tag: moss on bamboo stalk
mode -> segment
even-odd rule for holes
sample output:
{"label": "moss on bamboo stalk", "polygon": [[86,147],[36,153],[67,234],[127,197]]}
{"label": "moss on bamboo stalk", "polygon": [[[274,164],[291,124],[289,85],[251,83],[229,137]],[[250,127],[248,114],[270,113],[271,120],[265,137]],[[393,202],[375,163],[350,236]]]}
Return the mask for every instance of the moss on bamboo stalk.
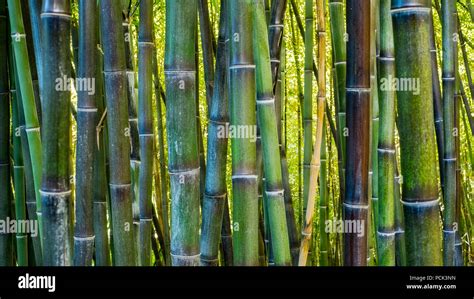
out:
{"label": "moss on bamboo stalk", "polygon": [[401,172],[403,176],[403,185],[402,199],[406,228],[407,265],[441,265],[441,237],[439,223],[439,211],[438,190],[436,166],[436,151],[432,93],[432,77],[430,56],[429,52],[430,24],[431,1],[425,0],[398,0],[391,3],[394,32],[394,39],[396,63],[396,78],[414,78],[420,80],[419,93],[411,91],[397,91],[397,101],[401,154]]}

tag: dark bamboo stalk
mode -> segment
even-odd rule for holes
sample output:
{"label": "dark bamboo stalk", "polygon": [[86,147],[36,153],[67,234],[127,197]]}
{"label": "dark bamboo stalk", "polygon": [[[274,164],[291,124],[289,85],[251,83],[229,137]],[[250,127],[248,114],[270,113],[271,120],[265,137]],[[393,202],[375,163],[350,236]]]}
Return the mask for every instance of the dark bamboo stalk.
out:
{"label": "dark bamboo stalk", "polygon": [[95,84],[97,56],[97,40],[96,21],[97,23],[96,3],[86,0],[79,0],[79,38],[78,61],[78,78],[84,82],[94,82],[93,90],[88,90],[79,88],[78,92],[77,125],[76,175],[76,220],[74,238],[74,265],[79,266],[91,266],[94,248],[93,209],[93,205],[94,185],[94,163],[97,145],[96,140],[96,125],[98,120],[96,100],[97,96],[95,89]]}
{"label": "dark bamboo stalk", "polygon": [[44,51],[44,59],[45,65],[43,69],[44,83],[41,89],[43,102],[43,146],[42,157],[43,165],[41,195],[43,211],[43,246],[44,264],[50,266],[67,266],[72,264],[72,244],[70,244],[70,203],[71,191],[69,173],[70,141],[70,119],[69,114],[71,93],[65,86],[70,77],[70,50],[63,45],[70,43],[70,22],[71,14],[69,0],[44,0],[41,17],[42,25],[42,43]]}
{"label": "dark bamboo stalk", "polygon": [[154,52],[153,33],[153,0],[141,0],[140,5],[140,16],[139,39],[138,45],[139,49],[139,111],[138,126],[140,142],[140,154],[141,160],[139,186],[139,209],[140,219],[139,240],[140,260],[139,265],[146,266],[151,266],[151,238],[152,228],[151,224],[152,216],[152,201],[151,203],[152,192],[154,160],[153,155],[154,144],[153,123],[152,100],[153,83],[152,73],[153,69],[152,58]]}
{"label": "dark bamboo stalk", "polygon": [[358,221],[363,227],[365,231],[361,234],[347,232],[344,233],[344,265],[367,265],[367,240],[368,210],[369,206],[368,191],[369,150],[370,142],[369,138],[370,104],[370,1],[364,1],[348,0],[346,5],[348,38],[347,49],[347,79],[346,83],[347,115],[347,125],[349,132],[347,139],[346,160],[346,174],[344,206],[344,221]]}
{"label": "dark bamboo stalk", "polygon": [[125,54],[125,45],[123,35],[122,19],[119,2],[114,0],[101,0],[101,19],[100,17],[102,43],[104,51],[104,63],[105,91],[107,106],[108,149],[110,176],[109,182],[112,222],[114,261],[116,265],[136,265],[135,245],[133,241],[131,186],[130,168],[125,166],[130,164],[130,130],[128,121],[127,88],[127,80]]}
{"label": "dark bamboo stalk", "polygon": [[[11,206],[10,159],[10,98],[8,60],[8,23],[6,7],[6,0],[0,0],[0,56],[4,57],[0,61],[0,186],[3,186],[0,189],[0,220],[5,222],[12,216]],[[8,233],[4,232],[0,234],[0,265],[5,266],[9,266],[13,265],[13,249],[12,236]]]}

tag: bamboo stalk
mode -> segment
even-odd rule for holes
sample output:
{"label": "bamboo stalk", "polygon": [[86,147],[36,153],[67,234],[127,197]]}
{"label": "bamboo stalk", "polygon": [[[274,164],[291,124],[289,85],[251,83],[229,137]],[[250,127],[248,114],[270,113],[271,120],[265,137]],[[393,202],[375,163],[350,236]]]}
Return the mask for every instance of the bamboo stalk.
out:
{"label": "bamboo stalk", "polygon": [[210,22],[210,17],[208,0],[199,0],[198,3],[199,20],[201,37],[201,43],[203,50],[203,54],[204,74],[206,90],[206,96],[208,107],[210,107],[211,101],[213,98],[213,93],[215,81],[214,64],[214,58],[215,54],[213,49],[212,30],[212,26]]}
{"label": "bamboo stalk", "polygon": [[19,78],[17,87],[21,94],[21,98],[25,122],[25,130],[27,134],[30,158],[34,183],[37,219],[39,224],[39,232],[40,240],[42,240],[42,234],[43,228],[42,223],[41,200],[40,194],[41,182],[41,151],[41,146],[40,127],[37,113],[34,93],[27,48],[26,43],[26,37],[21,10],[20,1],[8,0],[8,7],[10,22],[10,28],[12,39],[15,63],[17,72]]}
{"label": "bamboo stalk", "polygon": [[444,204],[443,219],[443,264],[447,266],[454,266],[454,254],[455,232],[454,228],[456,220],[456,196],[457,192],[456,165],[457,161],[456,156],[456,149],[455,134],[457,134],[455,115],[455,85],[457,54],[457,39],[455,39],[456,29],[456,12],[455,1],[451,0],[442,0],[442,15],[443,58],[442,62],[443,70],[442,78],[443,86],[443,106],[444,142],[444,155],[443,159],[444,163],[445,183],[443,195]]}
{"label": "bamboo stalk", "polygon": [[370,48],[370,1],[360,1],[348,0],[346,4],[347,18],[346,22],[349,36],[347,47],[348,52],[347,61],[346,98],[347,102],[347,125],[349,132],[346,151],[346,173],[344,207],[344,221],[356,221],[365,228],[363,234],[356,234],[349,232],[344,232],[344,265],[367,265],[367,234],[369,199],[368,181],[370,137]]}
{"label": "bamboo stalk", "polygon": [[438,191],[436,170],[435,135],[433,111],[431,62],[429,53],[430,19],[430,1],[425,0],[405,1],[393,1],[391,6],[394,31],[394,39],[396,63],[396,78],[419,79],[419,92],[409,91],[397,91],[397,100],[401,154],[401,168],[403,176],[403,182],[402,201],[406,227],[407,265],[438,265],[442,264],[441,253],[441,238],[439,224],[439,212]]}
{"label": "bamboo stalk", "polygon": [[327,148],[326,150],[326,126],[323,126],[322,140],[321,149],[321,159],[320,157],[321,164],[320,183],[319,214],[319,266],[329,266],[329,246],[330,248],[329,239],[329,232],[326,231],[326,222],[329,218],[329,211],[328,198],[329,194],[328,185],[329,180],[328,173]]}
{"label": "bamboo stalk", "polygon": [[[96,100],[97,96],[95,91],[85,90],[78,89],[77,127],[76,174],[76,219],[74,237],[74,265],[79,266],[91,266],[94,249],[94,242],[95,238],[92,214],[93,216],[94,174],[94,163],[96,151],[96,132],[95,128],[98,121]],[[85,0],[79,0],[79,38],[78,61],[78,78],[85,80],[94,80],[95,86],[97,56],[96,17],[96,3]]]}
{"label": "bamboo stalk", "polygon": [[389,79],[395,77],[395,64],[392,20],[390,12],[390,0],[380,0],[380,55],[378,58],[378,89],[380,108],[380,122],[378,144],[378,188],[379,194],[377,236],[378,241],[377,246],[377,261],[379,266],[395,266],[396,262],[395,199],[395,141],[395,113],[396,95],[395,90],[386,87]]}
{"label": "bamboo stalk", "polygon": [[161,98],[165,102],[165,97],[162,92],[162,88],[159,79],[156,52],[156,45],[153,57],[153,65],[154,87],[156,100],[157,114],[158,115],[157,120],[158,142],[159,162],[161,178],[160,182],[161,186],[160,190],[161,192],[161,214],[163,221],[164,245],[163,252],[165,263],[167,266],[171,265],[170,256],[169,218],[168,215],[169,208],[168,207],[168,182],[166,174],[166,161],[164,139],[162,104]]}
{"label": "bamboo stalk", "polygon": [[167,21],[165,60],[166,91],[167,105],[167,122],[169,169],[171,185],[171,251],[172,265],[189,266],[199,265],[199,204],[200,192],[199,184],[200,173],[196,121],[189,121],[195,119],[196,114],[195,83],[196,72],[194,55],[195,35],[197,16],[197,4],[196,0],[189,1],[185,0],[167,0],[166,5],[166,23]]}
{"label": "bamboo stalk", "polygon": [[[252,35],[254,23],[252,17],[252,12],[255,7],[251,0],[244,0],[240,1],[230,1],[229,21],[231,38],[229,75],[230,125],[236,128],[243,127],[249,131],[256,129],[256,114],[255,109],[256,105],[255,70]],[[256,159],[256,145],[249,136],[239,136],[245,138],[233,138],[231,143],[232,151],[233,220],[233,227],[234,265],[240,265],[255,266],[259,264],[258,255],[258,205]]]}
{"label": "bamboo stalk", "polygon": [[45,65],[43,69],[44,83],[42,87],[43,111],[43,135],[42,162],[43,160],[41,195],[43,211],[43,246],[44,264],[50,266],[67,266],[72,264],[72,245],[70,241],[70,199],[71,194],[69,172],[70,140],[70,118],[67,112],[70,108],[70,91],[64,85],[70,76],[70,51],[64,44],[69,44],[70,38],[70,2],[66,0],[44,0],[41,16],[42,28],[42,41],[44,48],[44,59]]}
{"label": "bamboo stalk", "polygon": [[131,182],[130,167],[123,167],[130,164],[130,132],[128,120],[127,89],[127,80],[125,54],[125,45],[123,37],[122,19],[119,2],[112,0],[102,0],[100,8],[101,14],[100,22],[102,43],[104,51],[104,62],[105,92],[107,105],[108,149],[110,177],[109,183],[112,220],[114,263],[119,266],[132,265],[136,264],[135,244],[133,242],[133,226],[131,192]]}
{"label": "bamboo stalk", "polygon": [[217,56],[213,95],[209,108],[209,115],[207,151],[208,152],[206,173],[205,190],[203,202],[201,233],[201,265],[218,266],[218,249],[221,234],[223,230],[223,218],[227,199],[226,180],[226,168],[228,139],[226,136],[219,138],[218,133],[220,127],[229,123],[227,74],[228,48],[227,44],[228,30],[228,2],[226,0],[221,3],[220,21],[217,51]]}
{"label": "bamboo stalk", "polygon": [[139,207],[140,221],[139,238],[140,260],[139,265],[146,266],[150,266],[151,262],[152,204],[151,200],[152,192],[154,160],[153,156],[154,142],[153,125],[152,102],[152,66],[152,57],[154,52],[153,33],[153,0],[142,0],[140,3],[140,16],[139,39],[138,45],[139,49],[139,109],[138,126],[140,142],[140,154],[141,160],[139,186]]}
{"label": "bamboo stalk", "polygon": [[[10,95],[8,69],[8,23],[6,7],[6,0],[0,0],[0,54],[3,58],[0,62],[0,186],[2,186],[0,193],[0,220],[5,221],[12,216],[11,206],[10,159]],[[5,266],[11,266],[13,263],[13,246],[11,234],[3,232],[0,235],[0,265]]]}
{"label": "bamboo stalk", "polygon": [[432,73],[433,95],[434,114],[435,122],[436,138],[438,153],[438,159],[440,176],[441,186],[444,190],[444,164],[443,160],[444,156],[444,137],[443,128],[444,130],[443,121],[443,110],[441,93],[439,75],[438,71],[437,50],[435,39],[435,35],[433,15],[431,11],[430,38],[430,43],[431,63]]}
{"label": "bamboo stalk", "polygon": [[[305,218],[302,234],[298,266],[302,266],[306,265],[312,232],[312,228],[314,213],[314,209],[317,183],[321,164],[321,147],[322,143],[326,98],[326,55],[326,34],[325,11],[325,4],[324,0],[317,0],[318,14],[317,19],[318,29],[317,27],[318,39],[318,60],[319,66],[318,79],[318,104],[317,117],[316,139],[314,149],[310,163],[307,167],[309,172],[306,200]],[[306,33],[311,31],[311,26],[306,29]],[[312,50],[310,59],[312,63]],[[306,61],[307,67],[310,61]],[[307,35],[306,40],[310,39]]]}
{"label": "bamboo stalk", "polygon": [[275,265],[291,265],[291,256],[290,252],[288,231],[286,219],[283,184],[277,122],[277,114],[275,106],[275,99],[273,95],[273,83],[271,75],[270,52],[268,43],[265,10],[265,3],[261,0],[255,0],[253,17],[254,25],[254,54],[256,66],[257,96],[257,115],[261,133],[265,179],[266,206],[268,210],[268,218],[272,239],[272,249]]}

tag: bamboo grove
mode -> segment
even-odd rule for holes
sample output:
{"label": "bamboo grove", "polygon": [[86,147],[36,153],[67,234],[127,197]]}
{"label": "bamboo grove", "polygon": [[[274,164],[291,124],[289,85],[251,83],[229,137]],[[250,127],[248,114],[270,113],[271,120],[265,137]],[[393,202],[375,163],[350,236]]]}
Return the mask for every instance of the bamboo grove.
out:
{"label": "bamboo grove", "polygon": [[0,265],[5,266],[470,266],[474,265],[474,110],[473,62],[474,58],[474,13],[470,0],[34,0],[0,0]]}

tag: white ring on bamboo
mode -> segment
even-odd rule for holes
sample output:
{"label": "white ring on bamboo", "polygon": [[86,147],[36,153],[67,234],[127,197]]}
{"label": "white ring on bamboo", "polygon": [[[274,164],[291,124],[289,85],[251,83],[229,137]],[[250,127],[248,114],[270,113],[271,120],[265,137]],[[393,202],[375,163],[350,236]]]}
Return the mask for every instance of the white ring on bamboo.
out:
{"label": "white ring on bamboo", "polygon": [[183,255],[179,255],[171,253],[170,254],[171,256],[176,258],[185,259],[190,259],[188,260],[199,258],[201,255],[201,253],[197,254],[198,255],[187,256]]}
{"label": "white ring on bamboo", "polygon": [[429,13],[431,12],[431,8],[425,7],[403,7],[401,8],[391,9],[391,13],[393,14],[401,12],[418,12],[416,11]]}
{"label": "white ring on bamboo", "polygon": [[138,45],[150,45],[154,46],[154,43],[153,42],[141,41],[140,41],[139,40]]}
{"label": "white ring on bamboo", "polygon": [[34,127],[36,128],[26,128],[25,130],[27,133],[30,132],[38,131],[39,133],[40,129],[39,127]]}
{"label": "white ring on bamboo", "polygon": [[231,179],[257,179],[258,177],[257,175],[251,174],[235,174],[237,175],[233,175],[232,174]]}
{"label": "white ring on bamboo", "polygon": [[95,238],[95,234],[94,236],[88,237],[78,237],[74,236],[74,240],[78,240],[80,241],[84,240],[87,241],[94,240]]}
{"label": "white ring on bamboo", "polygon": [[272,24],[267,27],[271,28],[284,28],[284,24]]}
{"label": "white ring on bamboo", "polygon": [[82,112],[93,113],[98,111],[98,109],[96,108],[82,108],[78,107],[77,110],[77,112]]}
{"label": "white ring on bamboo", "polygon": [[345,65],[348,63],[345,61],[342,61],[334,63],[336,66],[339,65]]}
{"label": "white ring on bamboo", "polygon": [[383,236],[392,236],[396,235],[396,232],[395,231],[391,232],[383,232],[377,231],[377,234]]}
{"label": "white ring on bamboo", "polygon": [[58,192],[52,191],[47,191],[39,190],[39,191],[41,195],[52,196],[66,196],[71,194],[72,192],[71,190]]}
{"label": "white ring on bamboo", "polygon": [[346,91],[349,92],[366,93],[370,93],[371,91],[371,89],[369,88],[358,88],[346,87]]}
{"label": "white ring on bamboo", "polygon": [[257,67],[254,65],[247,64],[243,64],[241,65],[233,65],[229,67],[229,70],[238,69],[254,69]]}
{"label": "white ring on bamboo", "polygon": [[434,199],[426,201],[415,201],[413,202],[400,199],[400,202],[404,205],[408,206],[427,207],[439,205],[439,199]]}
{"label": "white ring on bamboo", "polygon": [[70,14],[60,13],[46,12],[48,13],[41,13],[40,17],[42,18],[45,17],[58,17],[67,19],[71,19],[71,15]]}
{"label": "white ring on bamboo", "polygon": [[139,221],[142,222],[142,221],[146,222],[150,222],[154,219],[150,218],[140,218]]}
{"label": "white ring on bamboo", "polygon": [[442,230],[444,233],[455,234],[456,231],[454,230],[443,230],[445,229]]}
{"label": "white ring on bamboo", "polygon": [[384,61],[395,61],[395,58],[393,57],[380,57],[382,56],[378,57],[379,60]]}
{"label": "white ring on bamboo", "polygon": [[200,167],[198,167],[193,169],[180,171],[174,172],[170,170],[170,171],[167,172],[171,175],[178,175],[191,174],[195,174],[200,172]]}
{"label": "white ring on bamboo", "polygon": [[123,184],[117,184],[109,183],[109,186],[112,187],[130,187],[131,185],[131,183]]}
{"label": "white ring on bamboo", "polygon": [[392,149],[378,148],[377,151],[379,152],[394,153],[396,152],[394,151],[396,150]]}
{"label": "white ring on bamboo", "polygon": [[278,196],[284,196],[284,189],[280,189],[282,190],[269,191],[265,191],[265,194],[269,195]]}
{"label": "white ring on bamboo", "polygon": [[369,205],[360,205],[347,203],[344,203],[342,204],[346,207],[358,209],[368,209],[369,207]]}

